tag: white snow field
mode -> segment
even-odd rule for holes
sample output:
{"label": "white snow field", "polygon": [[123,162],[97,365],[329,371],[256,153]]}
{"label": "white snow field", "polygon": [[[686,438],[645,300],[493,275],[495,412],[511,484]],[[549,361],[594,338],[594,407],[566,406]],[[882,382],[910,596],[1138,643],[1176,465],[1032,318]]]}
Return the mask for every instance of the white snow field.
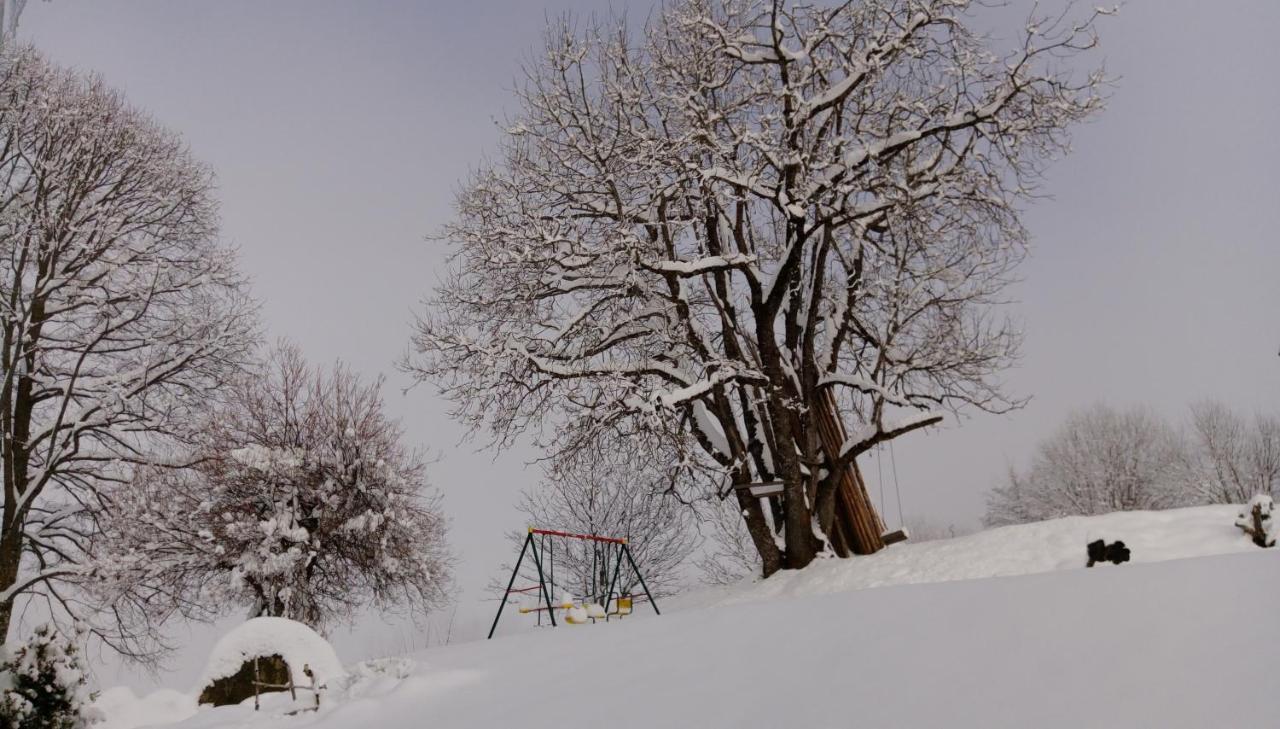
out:
{"label": "white snow field", "polygon": [[[1162,512],[1123,513],[1002,528],[959,539],[896,545],[873,557],[828,561],[756,584],[693,593],[665,604],[662,617],[637,615],[620,622],[539,630],[425,651],[405,660],[353,667],[319,712],[285,716],[282,703],[268,703],[257,715],[247,706],[193,710],[163,693],[150,722],[175,721],[183,729],[246,728],[385,729],[602,726],[611,729],[683,727],[1249,727],[1280,726],[1280,668],[1274,659],[1280,638],[1280,549],[1260,550],[1232,524],[1239,507],[1203,507]],[[141,726],[147,698],[135,702],[117,690],[99,702],[112,729]],[[1086,540],[1121,539],[1131,548],[1133,563],[1084,569]],[[511,611],[503,621],[527,619]]]}

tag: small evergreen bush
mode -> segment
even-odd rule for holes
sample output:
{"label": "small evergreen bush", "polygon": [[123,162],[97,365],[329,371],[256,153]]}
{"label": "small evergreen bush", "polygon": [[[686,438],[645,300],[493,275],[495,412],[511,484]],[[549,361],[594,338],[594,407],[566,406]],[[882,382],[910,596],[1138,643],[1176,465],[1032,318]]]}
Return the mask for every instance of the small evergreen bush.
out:
{"label": "small evergreen bush", "polygon": [[19,729],[83,729],[98,720],[97,711],[88,706],[93,697],[85,691],[86,669],[77,646],[85,632],[78,628],[72,636],[61,635],[52,624],[39,626],[25,643],[0,646],[0,727]]}

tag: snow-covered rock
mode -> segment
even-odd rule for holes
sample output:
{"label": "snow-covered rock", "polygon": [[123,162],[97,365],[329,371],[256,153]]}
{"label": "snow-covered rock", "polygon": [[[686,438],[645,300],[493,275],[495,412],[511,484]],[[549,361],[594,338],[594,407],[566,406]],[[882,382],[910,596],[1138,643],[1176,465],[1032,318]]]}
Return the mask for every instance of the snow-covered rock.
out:
{"label": "snow-covered rock", "polygon": [[216,680],[229,677],[238,672],[246,660],[273,655],[280,655],[289,666],[295,684],[309,687],[311,680],[303,674],[303,667],[308,665],[315,676],[317,685],[323,685],[344,675],[345,671],[332,646],[320,635],[304,624],[284,618],[270,617],[259,617],[247,621],[224,635],[215,645],[197,687],[197,691]]}

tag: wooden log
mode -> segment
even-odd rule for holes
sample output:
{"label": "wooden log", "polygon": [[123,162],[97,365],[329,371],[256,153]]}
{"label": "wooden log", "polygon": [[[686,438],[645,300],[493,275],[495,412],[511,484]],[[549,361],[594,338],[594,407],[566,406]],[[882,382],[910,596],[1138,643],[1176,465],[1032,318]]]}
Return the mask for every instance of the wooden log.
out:
{"label": "wooden log", "polygon": [[761,498],[776,496],[783,493],[785,485],[783,481],[770,481],[768,482],[751,482],[739,484],[734,484],[733,489],[740,491],[747,491],[752,497]]}
{"label": "wooden log", "polygon": [[884,534],[882,538],[886,545],[890,545],[901,542],[906,541],[909,535],[906,529],[898,529],[898,530]]}
{"label": "wooden log", "polygon": [[[840,525],[832,530],[838,533],[848,552],[861,555],[874,553],[884,548],[883,534],[885,527],[871,500],[856,463],[851,461],[836,477],[836,500],[834,521]],[[838,456],[847,438],[847,433],[838,412],[834,395],[828,387],[822,391],[813,406],[812,410],[822,446],[828,457],[833,459]]]}

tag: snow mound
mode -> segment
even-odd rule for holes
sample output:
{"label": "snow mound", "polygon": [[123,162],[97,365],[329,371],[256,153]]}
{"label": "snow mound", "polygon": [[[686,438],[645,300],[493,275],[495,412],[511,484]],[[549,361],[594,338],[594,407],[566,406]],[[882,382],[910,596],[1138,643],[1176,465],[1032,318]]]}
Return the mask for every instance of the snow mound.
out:
{"label": "snow mound", "polygon": [[[992,529],[963,537],[919,543],[903,542],[872,555],[848,560],[824,559],[800,571],[783,571],[767,580],[696,592],[677,599],[670,607],[705,607],[778,598],[827,594],[887,586],[1033,574],[1086,568],[1086,544],[1097,539],[1122,540],[1131,551],[1131,563],[1145,563],[1204,556],[1257,551],[1257,547],[1234,525],[1240,506],[1217,505],[1156,511],[1128,511],[1096,516],[1076,516]],[[1107,564],[1092,569],[1126,569],[1129,565],[1115,566]]]}
{"label": "snow mound", "polygon": [[344,676],[345,671],[332,646],[320,635],[304,624],[284,618],[272,617],[259,617],[247,621],[224,635],[214,647],[195,692],[216,680],[234,675],[248,659],[279,654],[289,666],[294,683],[306,686],[312,681],[303,674],[304,665],[309,666],[319,686]]}
{"label": "snow mound", "polygon": [[133,729],[180,721],[195,715],[198,709],[194,696],[169,689],[161,689],[142,697],[137,696],[129,687],[117,687],[101,691],[93,705],[107,718],[104,722],[93,725],[93,729]]}

